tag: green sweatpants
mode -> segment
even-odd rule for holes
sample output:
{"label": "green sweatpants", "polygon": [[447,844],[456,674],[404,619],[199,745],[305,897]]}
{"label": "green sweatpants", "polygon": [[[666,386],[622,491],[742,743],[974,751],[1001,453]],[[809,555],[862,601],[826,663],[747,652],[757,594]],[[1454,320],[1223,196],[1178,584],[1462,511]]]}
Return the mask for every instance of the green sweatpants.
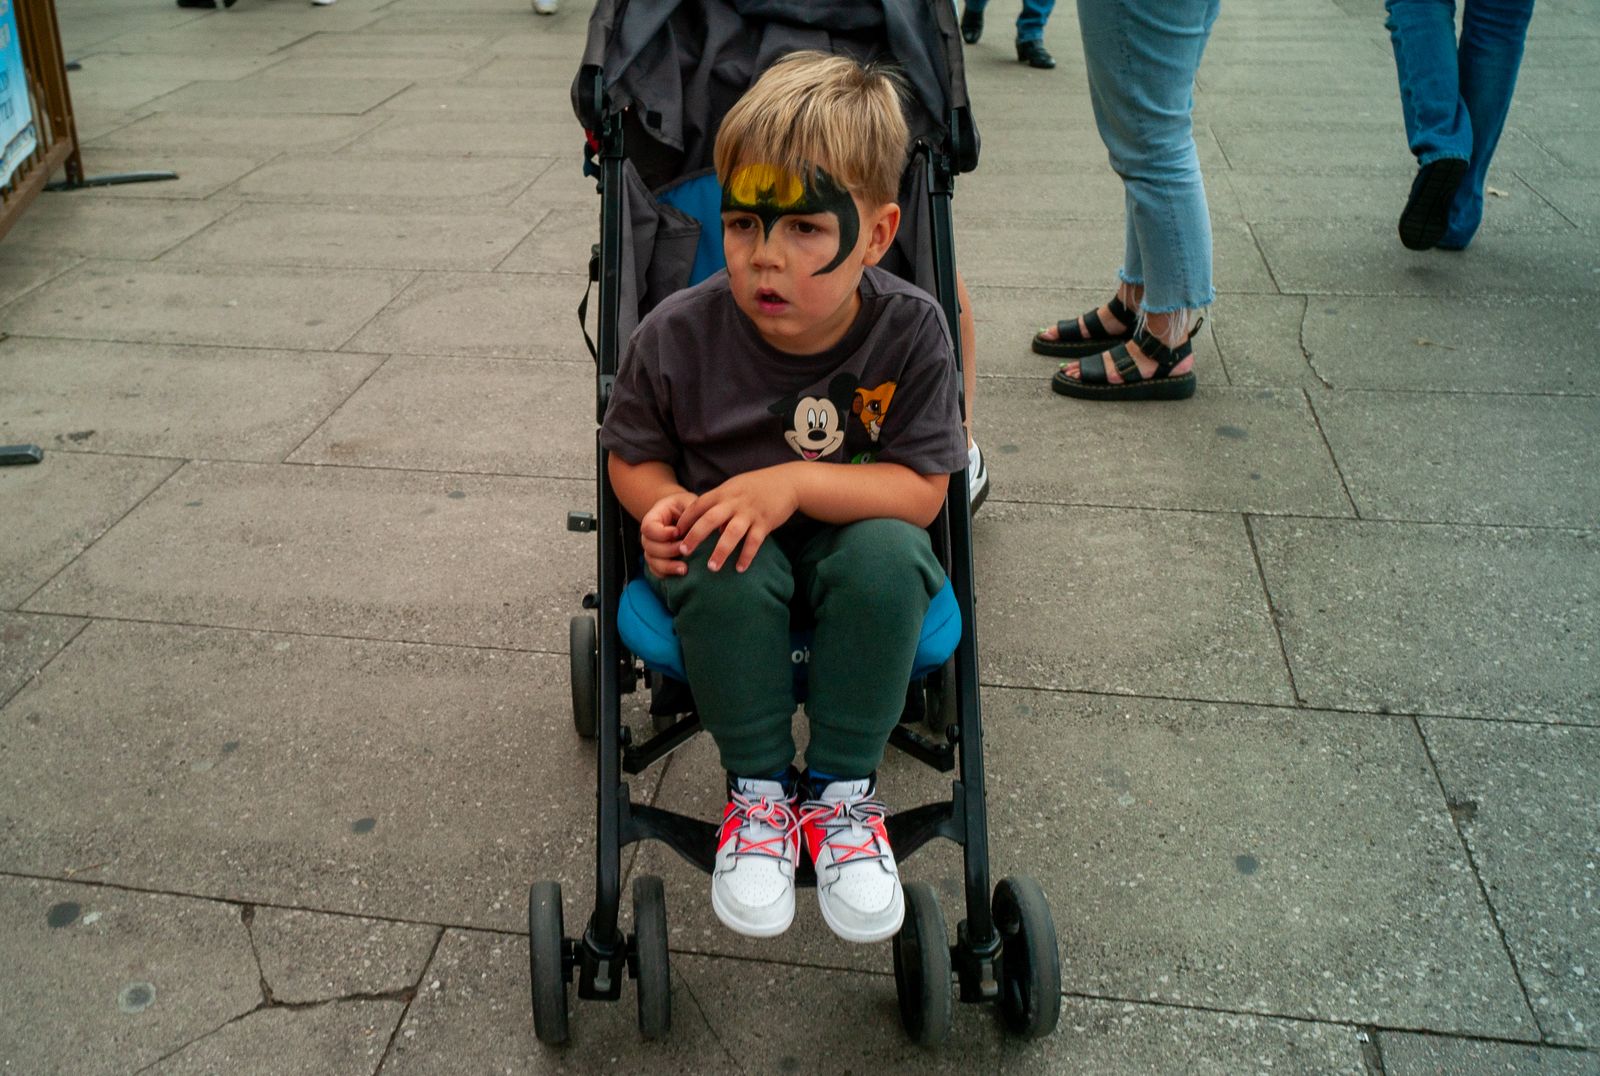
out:
{"label": "green sweatpants", "polygon": [[734,571],[732,556],[718,573],[705,567],[715,539],[705,540],[691,557],[686,575],[662,579],[646,574],[672,614],[701,721],[717,743],[725,769],[738,776],[765,777],[785,769],[796,757],[790,722],[795,709],[790,604],[797,595],[816,617],[810,656],[806,708],[812,731],[806,760],[812,769],[841,778],[862,778],[875,770],[902,711],[921,627],[931,598],[943,584],[944,574],[925,531],[900,520],[872,519],[791,536],[783,531],[768,538],[745,573]]}

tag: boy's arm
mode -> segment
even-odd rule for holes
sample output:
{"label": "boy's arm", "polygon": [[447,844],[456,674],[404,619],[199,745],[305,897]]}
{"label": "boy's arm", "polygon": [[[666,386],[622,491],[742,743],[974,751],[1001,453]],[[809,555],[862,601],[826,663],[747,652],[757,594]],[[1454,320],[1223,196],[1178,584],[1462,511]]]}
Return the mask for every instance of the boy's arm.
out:
{"label": "boy's arm", "polygon": [[693,500],[676,520],[676,528],[683,537],[678,551],[686,557],[719,528],[722,533],[707,563],[714,572],[743,544],[735,569],[744,571],[768,535],[798,511],[822,522],[844,524],[870,518],[898,518],[923,528],[932,522],[944,501],[948,474],[923,475],[897,463],[836,464],[796,461],[739,474]]}
{"label": "boy's arm", "polygon": [[671,494],[688,492],[678,481],[671,465],[661,461],[648,461],[637,464],[629,464],[614,452],[608,457],[608,472],[617,498],[633,518],[641,521],[658,502]]}

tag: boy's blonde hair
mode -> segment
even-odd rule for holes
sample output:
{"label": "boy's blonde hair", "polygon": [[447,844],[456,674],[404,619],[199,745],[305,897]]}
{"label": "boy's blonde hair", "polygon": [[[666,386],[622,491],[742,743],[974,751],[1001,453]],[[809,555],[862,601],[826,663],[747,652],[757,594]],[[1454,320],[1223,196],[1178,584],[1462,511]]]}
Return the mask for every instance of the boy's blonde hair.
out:
{"label": "boy's blonde hair", "polygon": [[726,115],[716,137],[714,161],[719,182],[726,184],[736,169],[746,164],[770,164],[808,179],[813,168],[823,168],[838,186],[876,206],[895,201],[906,159],[909,131],[901,110],[899,78],[887,66],[876,63],[864,66],[850,58],[803,50],[783,57],[768,69]]}

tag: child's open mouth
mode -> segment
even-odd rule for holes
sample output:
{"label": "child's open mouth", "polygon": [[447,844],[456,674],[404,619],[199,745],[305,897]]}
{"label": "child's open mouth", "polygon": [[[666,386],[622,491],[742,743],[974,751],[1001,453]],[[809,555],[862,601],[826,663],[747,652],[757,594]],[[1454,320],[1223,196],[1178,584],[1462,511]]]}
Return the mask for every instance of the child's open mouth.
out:
{"label": "child's open mouth", "polygon": [[778,293],[772,289],[763,288],[757,290],[755,297],[758,309],[765,314],[775,314],[780,313],[787,308],[788,302]]}

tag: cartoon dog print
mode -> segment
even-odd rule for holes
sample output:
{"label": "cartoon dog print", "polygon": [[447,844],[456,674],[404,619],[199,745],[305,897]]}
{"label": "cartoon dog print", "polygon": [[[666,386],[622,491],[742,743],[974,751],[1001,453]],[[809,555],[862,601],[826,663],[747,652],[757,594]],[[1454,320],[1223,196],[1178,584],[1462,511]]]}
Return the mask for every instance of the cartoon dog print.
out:
{"label": "cartoon dog print", "polygon": [[896,387],[896,382],[886,381],[872,389],[856,387],[851,405],[853,413],[858,417],[867,430],[873,442],[878,442],[884,420]]}

